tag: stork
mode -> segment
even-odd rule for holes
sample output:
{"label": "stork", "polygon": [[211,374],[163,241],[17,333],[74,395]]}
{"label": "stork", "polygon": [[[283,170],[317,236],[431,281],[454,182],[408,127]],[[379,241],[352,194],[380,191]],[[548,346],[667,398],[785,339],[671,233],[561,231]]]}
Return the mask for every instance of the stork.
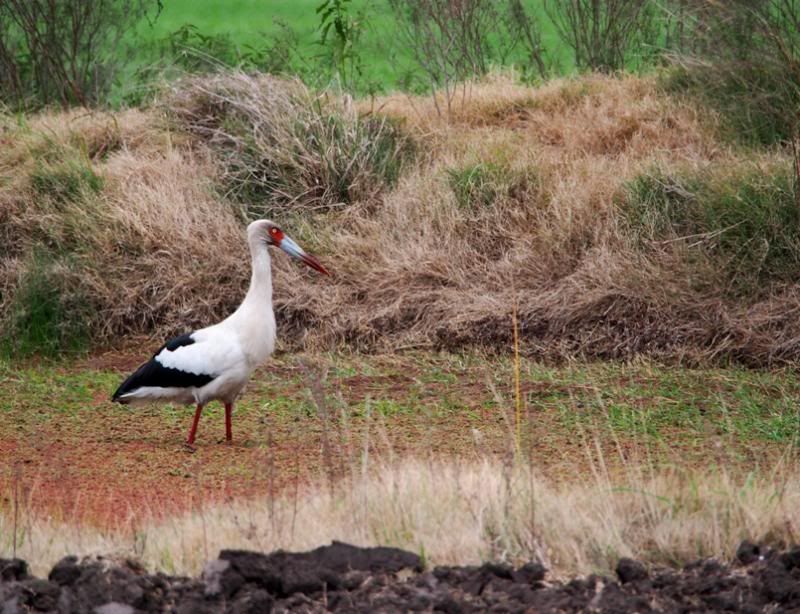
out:
{"label": "stork", "polygon": [[163,400],[197,405],[187,441],[189,447],[193,446],[203,406],[214,400],[223,401],[225,409],[226,443],[232,441],[232,414],[234,402],[248,381],[253,371],[273,353],[276,337],[276,325],[272,304],[272,285],[271,262],[268,247],[275,246],[323,274],[330,274],[315,257],[307,253],[270,220],[257,220],[247,227],[247,237],[252,263],[250,286],[242,303],[230,316],[218,323],[169,340],[158,349],[149,361],[143,364],[121,384],[113,395],[112,400],[124,404]]}

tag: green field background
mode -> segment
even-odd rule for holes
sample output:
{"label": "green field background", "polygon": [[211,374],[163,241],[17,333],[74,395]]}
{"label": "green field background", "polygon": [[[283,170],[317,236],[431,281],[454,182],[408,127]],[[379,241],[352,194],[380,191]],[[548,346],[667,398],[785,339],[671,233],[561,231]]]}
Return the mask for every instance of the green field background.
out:
{"label": "green field background", "polygon": [[[204,35],[225,35],[244,50],[248,46],[264,46],[284,22],[299,35],[301,54],[311,66],[323,51],[319,44],[319,15],[315,12],[322,0],[271,1],[267,0],[164,0],[163,8],[157,18],[139,26],[140,60],[145,63],[152,54],[153,46],[189,23]],[[350,15],[363,15],[364,32],[358,48],[363,63],[364,79],[377,85],[379,90],[406,88],[412,76],[416,78],[417,84],[424,83],[424,77],[414,63],[412,56],[397,35],[387,0],[354,0],[349,6]],[[554,61],[554,71],[561,74],[572,72],[574,68],[570,52],[560,43],[555,27],[541,7],[541,3],[530,0],[526,3],[531,14],[536,17],[542,30],[543,44]]]}

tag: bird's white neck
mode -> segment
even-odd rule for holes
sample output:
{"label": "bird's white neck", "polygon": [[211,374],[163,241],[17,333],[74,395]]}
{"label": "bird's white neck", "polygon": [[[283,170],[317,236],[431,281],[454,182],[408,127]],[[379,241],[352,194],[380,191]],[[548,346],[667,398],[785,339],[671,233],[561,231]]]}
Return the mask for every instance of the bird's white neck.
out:
{"label": "bird's white neck", "polygon": [[272,310],[272,288],[271,259],[266,244],[260,243],[252,247],[252,268],[250,285],[247,293],[237,312],[243,311],[253,316],[259,312],[263,315]]}

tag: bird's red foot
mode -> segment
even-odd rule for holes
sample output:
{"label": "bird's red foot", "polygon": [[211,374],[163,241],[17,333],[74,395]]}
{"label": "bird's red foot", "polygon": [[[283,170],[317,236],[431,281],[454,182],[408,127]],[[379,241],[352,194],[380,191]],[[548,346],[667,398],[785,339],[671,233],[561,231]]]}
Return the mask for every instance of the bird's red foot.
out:
{"label": "bird's red foot", "polygon": [[193,443],[189,443],[187,440],[185,443],[184,441],[183,447],[184,451],[186,451],[190,453],[194,453],[197,449]]}

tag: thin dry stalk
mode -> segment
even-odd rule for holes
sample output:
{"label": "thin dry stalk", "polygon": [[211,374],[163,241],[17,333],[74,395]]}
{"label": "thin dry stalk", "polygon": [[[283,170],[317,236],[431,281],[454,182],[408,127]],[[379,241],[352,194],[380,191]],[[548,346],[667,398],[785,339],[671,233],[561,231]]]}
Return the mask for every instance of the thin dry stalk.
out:
{"label": "thin dry stalk", "polygon": [[332,497],[336,483],[338,471],[334,464],[333,456],[330,439],[332,428],[323,386],[323,382],[327,374],[327,370],[321,374],[313,373],[303,360],[299,360],[298,363],[306,378],[307,385],[311,392],[312,398],[317,408],[318,414],[322,421],[322,448],[323,466],[325,470],[329,489]]}
{"label": "thin dry stalk", "polygon": [[199,517],[200,521],[202,540],[202,551],[204,560],[209,560],[208,536],[204,503],[205,498],[202,490],[200,474],[202,466],[199,460],[193,466],[191,472],[194,479],[194,483],[195,495],[194,499],[195,503],[195,514]]}
{"label": "thin dry stalk", "polygon": [[521,375],[519,334],[517,316],[517,306],[515,301],[512,312],[513,339],[514,341],[514,374],[515,396],[515,424],[516,446],[516,453],[519,457],[522,451],[521,440],[522,412]]}
{"label": "thin dry stalk", "polygon": [[21,470],[19,462],[15,462],[14,467],[13,492],[13,523],[12,527],[13,535],[12,539],[13,543],[12,554],[12,558],[17,559],[17,545],[19,521],[19,487],[21,480]]}

